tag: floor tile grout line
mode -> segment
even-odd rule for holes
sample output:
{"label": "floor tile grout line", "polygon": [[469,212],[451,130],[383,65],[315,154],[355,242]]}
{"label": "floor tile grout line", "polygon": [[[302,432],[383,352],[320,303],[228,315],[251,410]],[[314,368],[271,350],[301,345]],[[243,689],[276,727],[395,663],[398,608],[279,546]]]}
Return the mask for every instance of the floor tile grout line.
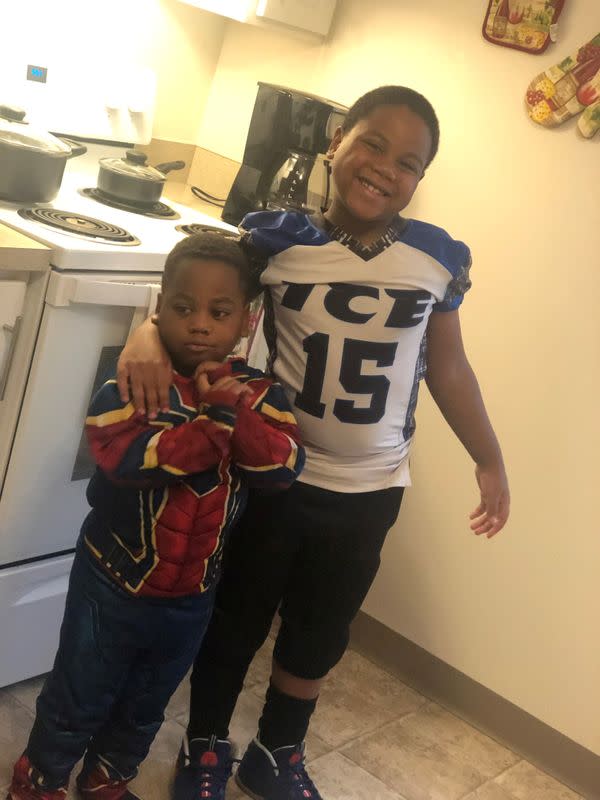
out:
{"label": "floor tile grout line", "polygon": [[[355,761],[345,750],[362,739],[367,736],[371,736],[382,731],[396,723],[409,717],[418,714],[426,705],[439,705],[434,701],[428,700],[423,706],[415,711],[409,712],[396,718],[374,730],[369,733],[364,733],[337,747],[335,751],[344,756],[354,764],[382,782],[388,788],[398,794],[395,788],[390,786],[386,783],[378,776],[371,772],[366,766]],[[496,781],[499,777],[515,767],[522,762],[526,760],[514,753],[520,759],[513,764],[501,770],[494,776],[489,776],[476,787],[469,790],[457,800],[462,800],[488,783]],[[503,787],[501,788],[510,795],[511,800],[515,797]],[[475,731],[479,730],[472,726]],[[512,752],[509,748],[504,748]]]}
{"label": "floor tile grout line", "polygon": [[35,720],[36,713],[35,709],[32,709],[9,689],[10,688],[5,687],[6,694],[9,694],[12,699],[31,716],[32,720]]}
{"label": "floor tile grout line", "polygon": [[337,746],[333,750],[345,756],[359,766],[353,759],[344,752],[349,747],[357,743],[362,739],[374,735],[378,733],[383,732],[394,724],[418,712],[409,712],[394,719],[393,719],[370,731],[362,733],[344,743]]}
{"label": "floor tile grout line", "polygon": [[[472,793],[477,791],[488,783],[493,783],[501,776],[517,766],[519,764],[526,760],[519,757],[520,760],[514,764],[500,771],[496,776],[488,778],[476,788],[469,791],[457,800],[463,800]],[[504,787],[498,784],[503,791],[509,796],[509,800],[516,800],[513,794]]]}
{"label": "floor tile grout line", "polygon": [[393,719],[370,731],[367,731],[360,734],[344,743],[337,746],[339,748],[345,748],[357,742],[364,737],[372,735],[396,723],[404,720],[411,716],[416,715],[424,709],[427,704],[425,702],[422,706],[415,710],[404,713],[399,715]]}
{"label": "floor tile grout line", "polygon": [[[509,752],[513,752],[515,756],[516,755],[518,760],[512,765],[503,770],[500,771],[497,775],[490,779],[492,781],[496,781],[500,777],[508,772],[513,769],[520,764],[524,762],[529,763],[517,753],[506,748]],[[510,792],[507,793],[511,794]]]}
{"label": "floor tile grout line", "polygon": [[[525,759],[518,755],[520,754],[514,753],[519,758],[515,763],[506,768],[502,770],[496,775],[490,778],[482,784],[496,782],[498,778],[499,778],[522,763],[530,763]],[[498,784],[507,795],[509,795],[510,800],[516,800],[513,794],[507,789],[499,784]],[[506,748],[507,750],[510,748]]]}
{"label": "floor tile grout line", "polygon": [[[357,767],[376,779],[388,789],[396,794],[400,800],[409,800],[405,796],[401,794],[392,786],[387,783],[379,776],[372,772],[370,768],[362,764],[358,764],[350,755],[339,750],[336,750],[337,753],[345,758]],[[362,737],[357,737],[354,741],[355,742]],[[387,727],[387,724],[381,727],[383,728]],[[351,742],[347,744],[353,743]]]}
{"label": "floor tile grout line", "polygon": [[324,743],[333,748],[331,749],[341,751],[342,748],[346,748],[355,743],[364,737],[373,735],[398,722],[414,714],[418,713],[421,709],[419,709],[401,714],[389,720],[374,728],[366,730],[346,741],[335,745],[331,745],[325,740],[320,737],[318,733],[315,733]]}

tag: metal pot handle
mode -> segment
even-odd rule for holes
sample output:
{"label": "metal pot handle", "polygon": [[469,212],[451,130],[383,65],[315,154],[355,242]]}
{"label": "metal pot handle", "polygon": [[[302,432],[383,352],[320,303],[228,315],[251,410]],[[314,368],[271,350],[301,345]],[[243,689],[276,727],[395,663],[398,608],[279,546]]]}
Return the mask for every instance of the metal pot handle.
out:
{"label": "metal pot handle", "polygon": [[179,170],[183,169],[187,164],[183,161],[179,160],[178,161],[168,162],[156,165],[156,169],[164,174],[166,174],[171,171]]}
{"label": "metal pot handle", "polygon": [[79,156],[85,154],[87,151],[87,146],[75,141],[61,136],[62,137],[57,137],[62,141],[67,144],[71,147],[71,152],[66,158],[71,158]]}

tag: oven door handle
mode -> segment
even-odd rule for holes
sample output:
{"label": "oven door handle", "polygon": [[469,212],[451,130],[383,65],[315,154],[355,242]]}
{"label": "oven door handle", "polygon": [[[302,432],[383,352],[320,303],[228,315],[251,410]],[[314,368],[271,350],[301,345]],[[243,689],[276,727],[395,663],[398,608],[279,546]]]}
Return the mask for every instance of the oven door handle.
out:
{"label": "oven door handle", "polygon": [[4,401],[6,387],[8,380],[15,351],[20,328],[23,320],[23,316],[18,316],[12,326],[4,324],[2,328],[11,334],[10,341],[5,362],[4,368],[0,377],[0,402]]}
{"label": "oven door handle", "polygon": [[46,298],[46,303],[56,307],[63,307],[73,304],[85,304],[107,306],[119,306],[136,308],[150,308],[160,287],[158,283],[128,282],[124,281],[100,280],[79,276],[68,275],[51,272]]}

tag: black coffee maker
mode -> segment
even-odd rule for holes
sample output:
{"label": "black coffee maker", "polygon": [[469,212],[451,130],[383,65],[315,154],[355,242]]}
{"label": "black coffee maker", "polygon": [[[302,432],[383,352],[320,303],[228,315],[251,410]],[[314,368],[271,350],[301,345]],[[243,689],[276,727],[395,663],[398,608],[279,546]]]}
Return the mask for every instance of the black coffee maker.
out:
{"label": "black coffee maker", "polygon": [[328,177],[323,159],[335,130],[343,122],[347,108],[332,101],[285,87],[259,82],[259,87],[250,124],[242,163],[226,200],[222,217],[228,223],[238,225],[245,214],[252,211],[289,209],[311,213],[326,205]]}

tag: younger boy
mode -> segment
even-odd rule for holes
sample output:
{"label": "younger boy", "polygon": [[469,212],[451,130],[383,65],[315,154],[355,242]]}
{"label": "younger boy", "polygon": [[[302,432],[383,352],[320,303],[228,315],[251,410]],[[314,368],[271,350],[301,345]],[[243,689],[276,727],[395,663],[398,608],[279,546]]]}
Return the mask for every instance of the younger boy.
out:
{"label": "younger boy", "polygon": [[[246,331],[253,284],[248,263],[237,241],[214,233],[185,238],[167,257],[156,321],[159,335],[173,366],[169,411],[150,421],[120,400],[115,380],[109,380],[94,397],[86,424],[89,443],[98,467],[87,491],[92,509],[83,524],[70,579],[58,654],[37,703],[37,715],[26,750],[16,765],[8,800],[64,800],[73,765],[86,754],[76,786],[83,800],[136,800],[128,787],[163,721],[166,704],[193,661],[211,614],[224,543],[245,504],[247,484],[276,488],[289,486],[299,474],[305,459],[294,420],[282,389],[241,359],[225,360]],[[209,361],[212,368],[208,372],[197,369]]]}
{"label": "younger boy", "polygon": [[[384,540],[399,511],[404,486],[409,484],[409,454],[415,427],[415,410],[420,381],[424,376],[437,405],[475,463],[481,503],[471,515],[473,532],[491,537],[503,528],[509,514],[509,493],[502,455],[463,347],[458,309],[469,286],[470,253],[467,246],[433,225],[400,217],[438,150],[439,126],[433,107],[423,96],[405,87],[384,86],[367,93],[354,104],[331,142],[333,200],[325,214],[312,216],[292,211],[252,213],[241,222],[247,245],[269,260],[260,280],[267,287],[265,331],[270,345],[273,373],[282,384],[297,417],[308,455],[301,480],[274,498],[253,495],[231,546],[217,596],[216,611],[193,667],[189,731],[178,760],[174,800],[196,800],[200,777],[208,784],[208,767],[199,772],[197,765],[211,761],[214,773],[203,798],[223,800],[229,760],[228,727],[248,666],[267,635],[278,606],[282,620],[274,650],[273,669],[258,732],[244,755],[235,779],[246,794],[258,800],[319,800],[320,795],[304,768],[304,740],[323,679],[342,656],[348,644],[350,626],[376,574]],[[146,323],[121,358],[122,392],[127,396],[128,361],[158,363],[156,340]],[[163,396],[162,380],[150,381],[149,412],[153,396]],[[132,390],[137,403],[144,392],[133,375]]]}

